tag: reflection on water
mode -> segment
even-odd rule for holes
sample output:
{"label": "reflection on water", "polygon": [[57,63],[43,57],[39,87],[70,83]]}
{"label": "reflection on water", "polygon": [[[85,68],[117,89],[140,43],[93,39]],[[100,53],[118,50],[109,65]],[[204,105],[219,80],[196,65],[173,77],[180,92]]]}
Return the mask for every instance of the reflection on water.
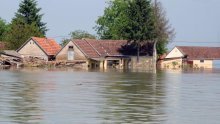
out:
{"label": "reflection on water", "polygon": [[162,75],[157,75],[149,73],[150,74],[142,73],[124,73],[126,74],[119,75],[111,74],[106,78],[107,82],[103,84],[105,87],[101,93],[102,95],[103,93],[103,99],[105,99],[104,105],[102,109],[101,114],[103,116],[103,120],[106,122],[123,123],[132,123],[155,122],[160,122],[164,120],[164,114],[163,105],[164,107],[162,100],[164,96],[164,88],[162,83],[161,82]]}
{"label": "reflection on water", "polygon": [[156,74],[149,72],[131,72],[111,71],[107,72],[91,71],[73,70],[69,69],[59,70],[25,69],[27,70],[16,70],[0,71],[0,124],[21,124],[25,123],[44,124],[59,124],[72,123],[95,124],[99,123],[108,124],[114,123],[118,124],[122,123],[141,124],[145,123],[182,124],[208,123],[217,124],[220,122],[220,70],[211,70],[201,71],[197,70],[191,71],[187,70],[183,71],[178,70],[168,71],[160,71]]}

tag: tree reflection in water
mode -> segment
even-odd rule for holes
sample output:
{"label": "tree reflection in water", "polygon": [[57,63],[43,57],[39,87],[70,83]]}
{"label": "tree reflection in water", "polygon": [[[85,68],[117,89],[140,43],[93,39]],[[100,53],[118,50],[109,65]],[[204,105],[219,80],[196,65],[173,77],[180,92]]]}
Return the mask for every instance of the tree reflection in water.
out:
{"label": "tree reflection in water", "polygon": [[8,119],[12,121],[11,122],[23,124],[26,123],[40,123],[42,117],[39,103],[38,99],[39,97],[39,91],[38,91],[40,87],[38,82],[30,82],[23,79],[32,78],[27,76],[29,75],[24,73],[14,73],[13,77],[12,75],[10,81],[4,81],[4,83],[3,83],[5,88],[2,92],[5,101],[3,106],[8,109],[9,109],[8,112],[10,113],[5,113],[5,118],[10,118]]}
{"label": "tree reflection in water", "polygon": [[126,73],[118,75],[116,74],[109,75],[107,80],[111,81],[113,82],[108,82],[103,84],[108,84],[103,91],[104,96],[103,96],[106,100],[105,104],[102,110],[104,110],[99,114],[101,114],[106,122],[112,123],[113,119],[115,124],[116,123],[133,123],[156,122],[160,122],[164,121],[165,112],[164,112],[163,108],[164,104],[163,103],[163,99],[165,96],[165,87],[163,83],[161,81],[163,77],[163,73],[158,72],[160,73],[156,74],[152,73]]}

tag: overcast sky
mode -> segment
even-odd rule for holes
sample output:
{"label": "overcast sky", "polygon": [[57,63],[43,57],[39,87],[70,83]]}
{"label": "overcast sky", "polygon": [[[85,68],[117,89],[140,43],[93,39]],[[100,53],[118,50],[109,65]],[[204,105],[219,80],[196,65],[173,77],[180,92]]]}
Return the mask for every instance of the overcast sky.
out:
{"label": "overcast sky", "polygon": [[[170,44],[170,46],[179,45],[201,45],[220,46],[220,0],[160,0],[163,4],[164,9],[165,9],[167,14],[167,18],[170,20],[170,24],[175,28],[176,33],[176,37],[173,41],[187,41],[185,42],[174,42]],[[85,30],[93,34],[96,33],[93,28],[98,17],[102,15],[106,5],[105,0],[38,0],[38,7],[42,7],[41,13],[44,13],[43,21],[47,23],[49,30],[47,33],[47,37],[55,38],[59,42],[63,37],[67,37],[70,32],[79,29]],[[4,19],[9,23],[13,17],[19,6],[20,0],[0,0],[0,17]]]}

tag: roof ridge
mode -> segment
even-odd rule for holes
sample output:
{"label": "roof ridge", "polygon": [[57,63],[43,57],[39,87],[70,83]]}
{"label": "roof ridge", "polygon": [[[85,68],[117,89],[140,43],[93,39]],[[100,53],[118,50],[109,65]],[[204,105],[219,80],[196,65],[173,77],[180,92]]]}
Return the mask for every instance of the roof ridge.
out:
{"label": "roof ridge", "polygon": [[[75,44],[78,49],[83,53],[84,53],[86,57],[89,57],[89,55],[82,50],[80,46],[75,42],[78,40],[71,40],[73,44]],[[63,46],[63,48],[64,48],[64,47]]]}
{"label": "roof ridge", "polygon": [[[84,40],[94,49],[99,56],[101,56],[101,54],[99,53],[97,49],[95,49],[95,48],[92,44],[87,41],[87,39],[82,39]],[[95,42],[97,42],[96,40]]]}
{"label": "roof ridge", "polygon": [[220,45],[219,47],[215,46],[175,46],[178,47],[189,47],[193,48],[191,47],[202,48],[220,48]]}

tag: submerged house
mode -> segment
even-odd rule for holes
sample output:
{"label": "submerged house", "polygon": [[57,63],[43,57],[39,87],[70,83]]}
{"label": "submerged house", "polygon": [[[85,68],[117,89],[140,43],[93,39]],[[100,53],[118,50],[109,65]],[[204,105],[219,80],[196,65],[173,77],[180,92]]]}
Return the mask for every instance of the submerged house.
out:
{"label": "submerged house", "polygon": [[103,68],[105,69],[110,67],[121,68],[128,68],[129,60],[130,62],[130,57],[122,54],[120,52],[121,47],[126,44],[127,44],[127,41],[123,40],[102,40],[86,39],[83,39],[79,40],[75,40],[71,41],[64,46],[57,54],[56,56],[56,60],[60,61],[73,62],[80,62],[84,63],[84,65],[90,68]]}
{"label": "submerged house", "polygon": [[61,47],[55,40],[46,38],[32,37],[26,41],[17,51],[22,57],[37,57],[43,59],[47,61],[53,60],[55,59],[55,55],[60,51]]}
{"label": "submerged house", "polygon": [[164,68],[180,68],[184,66],[188,66],[194,68],[213,68],[213,60],[220,60],[220,47],[204,47],[186,46],[176,46],[176,47],[172,49],[170,53],[168,53],[161,63],[161,67]]}

